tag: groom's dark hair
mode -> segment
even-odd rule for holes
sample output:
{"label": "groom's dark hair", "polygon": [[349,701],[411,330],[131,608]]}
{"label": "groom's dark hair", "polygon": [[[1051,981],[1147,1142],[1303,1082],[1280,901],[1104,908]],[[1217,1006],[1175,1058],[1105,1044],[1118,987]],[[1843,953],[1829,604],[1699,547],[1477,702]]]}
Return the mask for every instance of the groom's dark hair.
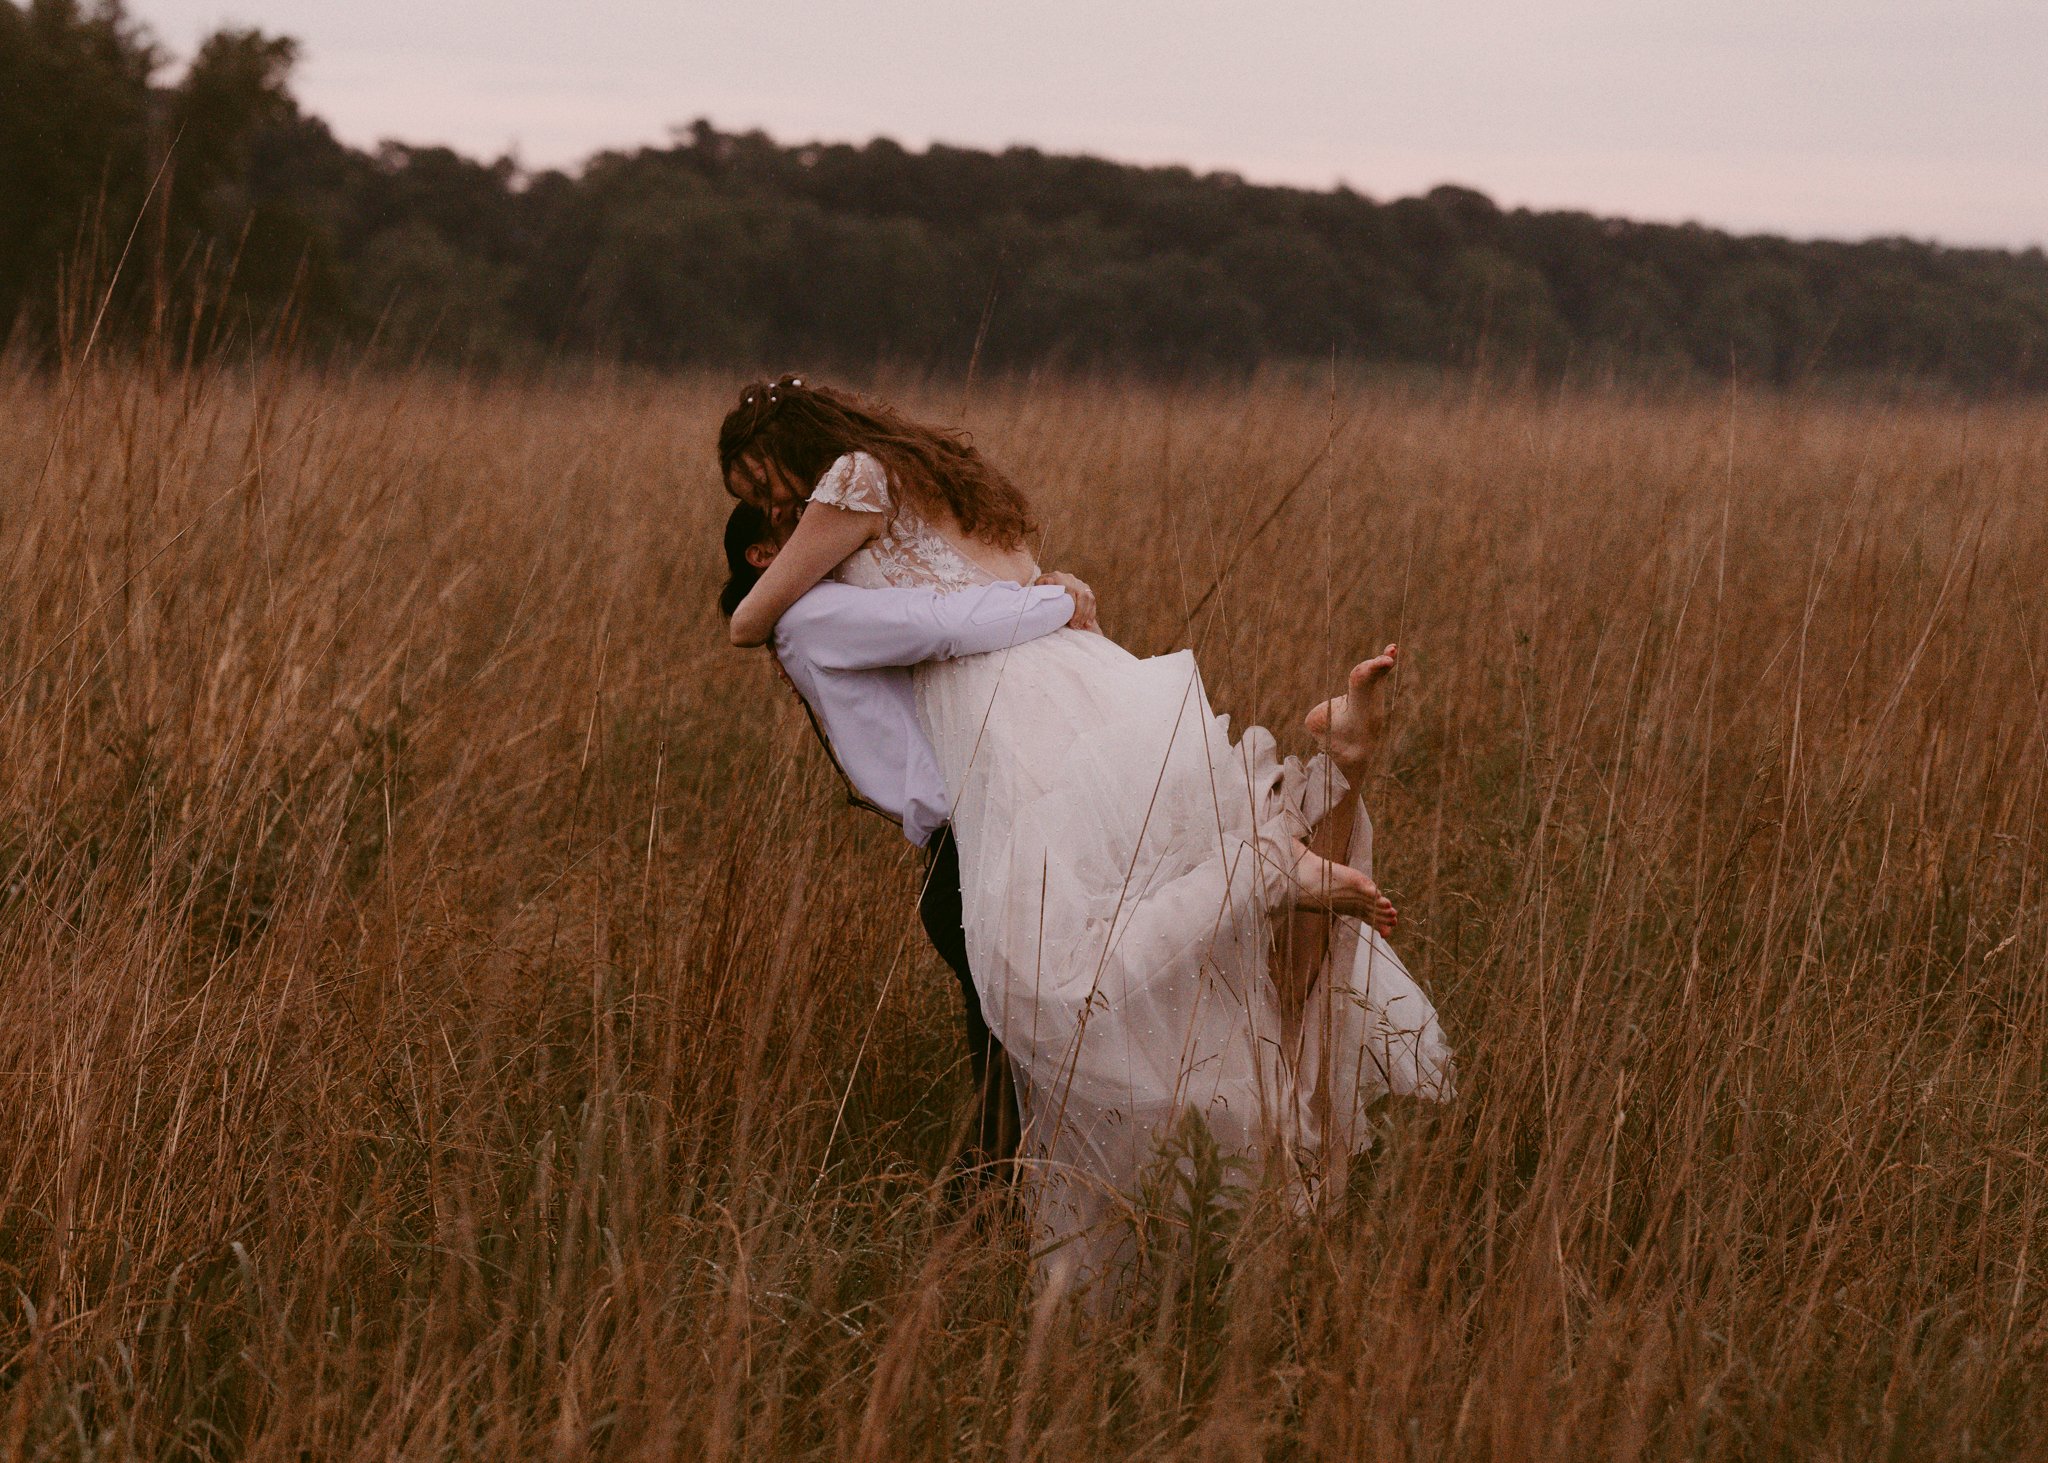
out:
{"label": "groom's dark hair", "polygon": [[728,620],[761,576],[761,571],[748,562],[746,554],[754,545],[772,542],[771,526],[766,514],[752,505],[742,502],[736,504],[728,518],[724,533],[724,547],[729,577],[719,596],[719,609]]}

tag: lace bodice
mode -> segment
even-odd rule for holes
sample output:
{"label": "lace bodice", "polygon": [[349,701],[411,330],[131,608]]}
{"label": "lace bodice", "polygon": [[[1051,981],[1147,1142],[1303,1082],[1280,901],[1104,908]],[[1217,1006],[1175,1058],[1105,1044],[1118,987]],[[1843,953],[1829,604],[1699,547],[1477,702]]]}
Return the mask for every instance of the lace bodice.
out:
{"label": "lace bodice", "polygon": [[996,577],[965,556],[909,504],[896,502],[890,490],[886,469],[878,459],[861,451],[840,456],[821,478],[809,501],[856,511],[889,515],[881,533],[835,569],[830,577],[860,588],[926,588],[952,591],[993,583]]}

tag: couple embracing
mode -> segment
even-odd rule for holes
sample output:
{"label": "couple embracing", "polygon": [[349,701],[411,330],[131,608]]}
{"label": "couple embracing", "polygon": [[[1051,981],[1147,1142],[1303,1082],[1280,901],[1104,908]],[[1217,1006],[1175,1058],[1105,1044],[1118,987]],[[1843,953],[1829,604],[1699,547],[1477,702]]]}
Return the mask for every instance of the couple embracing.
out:
{"label": "couple embracing", "polygon": [[1141,660],[1100,633],[1089,587],[1067,575],[1042,575],[1026,543],[1036,527],[1027,498],[961,435],[920,424],[882,404],[789,376],[747,387],[719,433],[720,472],[737,505],[727,525],[725,609],[736,646],[771,645],[854,790],[932,854],[920,912],[934,943],[962,980],[980,1106],[977,1137],[986,1157],[1014,1161],[1039,1244],[1041,1278],[1057,1287],[1110,1278],[1127,1256],[1130,1228],[1119,1221],[1163,1143],[1193,1116],[1247,1177],[1266,1176],[1303,1204],[1342,1185],[1349,1158],[1371,1141],[1368,1109],[1387,1093],[1449,1098],[1454,1072],[1433,1008],[1387,943],[1396,915],[1371,878],[1371,826],[1357,799],[1393,647],[1352,669],[1346,693],[1312,709],[1306,724],[1325,750],[1283,762],[1268,731],[1253,726],[1235,743],[1208,700],[1190,650]]}

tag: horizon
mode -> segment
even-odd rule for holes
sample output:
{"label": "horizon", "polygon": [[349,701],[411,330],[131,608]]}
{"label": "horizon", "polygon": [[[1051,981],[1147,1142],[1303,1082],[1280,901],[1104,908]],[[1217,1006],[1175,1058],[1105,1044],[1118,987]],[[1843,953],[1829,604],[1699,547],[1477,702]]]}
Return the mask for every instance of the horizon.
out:
{"label": "horizon", "polygon": [[[1934,234],[1888,233],[1849,235],[1734,226],[1700,218],[1651,217],[1567,204],[1532,203],[1504,198],[1471,182],[1450,177],[1407,191],[1372,191],[1341,178],[1321,185],[1250,176],[1230,167],[1206,167],[1175,160],[1137,159],[1084,150],[1052,149],[1022,141],[991,146],[930,137],[917,146],[880,132],[867,137],[785,137],[761,127],[728,127],[707,116],[672,125],[664,139],[608,145],[562,165],[533,165],[507,154],[471,153],[450,149],[477,162],[509,161],[523,180],[554,171],[574,178],[599,157],[688,146],[690,128],[700,121],[723,137],[762,136],[782,151],[839,147],[862,150],[879,143],[893,145],[914,157],[939,149],[997,156],[1014,151],[1035,152],[1047,157],[1080,159],[1144,171],[1184,170],[1199,179],[1228,178],[1243,186],[1325,194],[1348,191],[1375,204],[1425,197],[1441,188],[1480,193],[1504,213],[1581,214],[1601,220],[1655,228],[1699,228],[1745,238],[1780,238],[1795,243],[1865,244],[1894,240],[1959,252],[1978,251],[2019,255],[2048,254],[2048,243],[2007,244],[1960,241]],[[451,145],[442,142],[389,138],[366,144],[341,138],[346,144],[368,152],[385,143],[421,150]]]}
{"label": "horizon", "polygon": [[693,117],[733,135],[761,131],[784,146],[893,143],[917,153],[937,145],[998,153],[1010,148],[1239,177],[1252,184],[1399,198],[1447,185],[1480,191],[1501,206],[1813,240],[1904,238],[1951,247],[2024,251],[2048,246],[2048,119],[2027,79],[2048,59],[2048,8],[1991,0],[1939,7],[1903,0],[1855,6],[1836,0],[1791,17],[1755,0],[1727,0],[1704,17],[1676,4],[1572,0],[1542,16],[1490,13],[1476,0],[1429,6],[1398,0],[1365,17],[1318,0],[1251,24],[1210,0],[1184,7],[1186,25],[1158,28],[1159,7],[1099,17],[1070,2],[1023,20],[1006,14],[959,16],[917,0],[850,17],[804,0],[780,8],[773,46],[763,46],[757,11],[670,13],[655,0],[620,0],[602,25],[540,9],[458,0],[425,16],[376,0],[339,12],[307,0],[134,0],[129,9],[181,67],[203,36],[224,25],[252,26],[300,41],[294,94],[344,142],[367,150],[387,140],[512,161],[524,171],[576,171],[597,154],[666,146]]}

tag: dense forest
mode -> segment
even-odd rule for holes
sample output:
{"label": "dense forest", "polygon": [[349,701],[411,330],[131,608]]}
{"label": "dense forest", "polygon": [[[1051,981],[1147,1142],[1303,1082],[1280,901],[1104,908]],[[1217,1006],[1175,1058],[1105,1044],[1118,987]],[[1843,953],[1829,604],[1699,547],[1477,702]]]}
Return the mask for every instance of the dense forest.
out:
{"label": "dense forest", "polygon": [[1058,366],[1179,373],[1289,358],[1666,378],[1737,375],[1782,384],[1844,378],[1922,382],[1974,392],[2048,387],[2048,256],[1893,239],[1815,243],[1499,206],[1455,186],[1391,201],[1014,148],[998,154],[937,145],[916,153],[892,143],[788,146],[696,122],[663,147],[598,154],[575,172],[532,172],[430,146],[347,147],[292,98],[296,43],[254,31],[224,30],[206,41],[173,85],[169,59],[116,1],[0,0],[0,330],[15,353],[44,358],[107,303],[104,338],[175,341],[192,352],[285,330],[297,350],[357,349],[511,367],[579,353],[643,364],[861,365],[881,358],[940,369]]}

